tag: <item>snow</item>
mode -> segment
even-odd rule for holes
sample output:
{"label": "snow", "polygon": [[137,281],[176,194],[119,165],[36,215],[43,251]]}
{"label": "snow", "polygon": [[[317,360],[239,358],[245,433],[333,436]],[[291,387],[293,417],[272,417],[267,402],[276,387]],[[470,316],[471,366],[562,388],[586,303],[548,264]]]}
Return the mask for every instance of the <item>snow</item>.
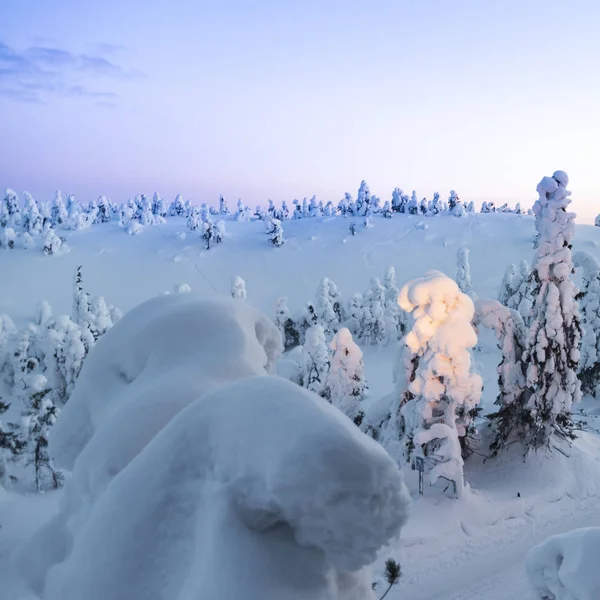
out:
{"label": "snow", "polygon": [[[71,311],[71,278],[77,265],[84,265],[87,290],[103,295],[127,314],[135,305],[187,281],[197,295],[208,300],[230,292],[232,277],[239,274],[247,283],[250,303],[274,319],[278,298],[287,297],[287,307],[294,318],[312,298],[323,275],[334,280],[346,303],[355,294],[369,288],[371,277],[380,277],[393,265],[398,287],[432,269],[455,275],[457,249],[467,245],[470,250],[472,284],[480,297],[495,298],[507,265],[531,259],[534,228],[532,217],[507,213],[469,214],[459,219],[443,214],[427,219],[427,231],[416,228],[425,217],[394,213],[390,220],[374,215],[372,229],[357,227],[356,237],[348,234],[349,218],[285,220],[285,244],[276,250],[267,242],[263,223],[227,221],[228,238],[224,243],[206,253],[198,232],[188,232],[184,240],[175,235],[186,228],[183,217],[168,217],[166,223],[145,228],[142,236],[130,237],[114,222],[79,230],[61,232],[72,251],[60,257],[43,256],[40,245],[33,251],[0,251],[0,268],[3,274],[0,313],[7,313],[19,327],[34,316],[40,299],[47,299],[57,315]],[[568,458],[560,456],[531,458],[524,464],[521,453],[509,453],[483,463],[476,453],[464,462],[465,476],[471,487],[460,502],[443,496],[439,488],[426,486],[424,497],[418,498],[416,473],[405,467],[405,479],[415,501],[399,541],[381,551],[372,571],[375,579],[380,581],[383,562],[391,555],[401,563],[403,572],[400,584],[389,593],[385,600],[499,600],[529,598],[531,593],[525,572],[525,555],[531,547],[552,535],[579,527],[600,526],[597,498],[600,493],[597,437],[593,431],[577,440]],[[5,595],[13,600],[32,600],[9,557],[21,549],[31,563],[37,554],[20,545],[58,510],[63,491],[25,497],[17,490],[0,496],[0,577]],[[362,352],[369,389],[364,405],[370,409],[393,390],[392,374],[398,345],[371,347],[356,340]],[[473,365],[485,382],[482,399],[483,415],[493,410],[498,395],[497,370],[501,358],[494,332],[479,326],[478,348],[473,354]],[[572,250],[585,250],[600,259],[600,230],[595,226],[576,225]],[[293,375],[299,361],[297,349],[276,365],[277,372]],[[586,398],[582,405],[596,428],[598,405]],[[378,598],[385,587],[381,581],[375,590]],[[486,453],[485,439],[478,451]]]}
{"label": "snow", "polygon": [[600,596],[600,573],[597,566],[597,560],[600,553],[600,527],[590,527],[576,530],[552,537],[531,549],[527,556],[527,571],[529,580],[536,593],[538,598],[549,600],[597,600]]}
{"label": "snow", "polygon": [[[396,466],[381,447],[361,434],[355,426],[325,401],[289,382],[275,377],[258,377],[232,382],[204,395],[179,414],[113,482],[94,506],[65,561],[50,571],[43,600],[116,600],[120,598],[142,598],[171,599],[197,597],[260,600],[269,597],[299,600],[333,600],[339,598],[375,598],[368,591],[371,579],[363,568],[374,560],[380,547],[398,534],[406,518],[408,496]],[[360,585],[362,595],[348,595],[347,584]]]}

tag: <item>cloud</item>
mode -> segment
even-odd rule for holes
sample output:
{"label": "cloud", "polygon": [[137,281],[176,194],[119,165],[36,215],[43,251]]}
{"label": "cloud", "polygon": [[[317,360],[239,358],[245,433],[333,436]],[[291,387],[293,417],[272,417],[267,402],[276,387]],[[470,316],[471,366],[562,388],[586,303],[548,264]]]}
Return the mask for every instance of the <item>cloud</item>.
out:
{"label": "cloud", "polygon": [[[106,88],[110,80],[118,80],[125,81],[140,77],[140,72],[127,70],[118,64],[99,53],[91,54],[77,54],[64,49],[42,45],[33,46],[20,53],[0,40],[0,95],[18,102],[33,103],[40,103],[53,96],[87,99],[106,102],[113,105],[118,97],[116,93]],[[116,51],[116,46],[104,44],[105,55]],[[94,87],[88,86],[89,80],[93,80]],[[102,85],[102,89],[95,89],[98,85]]]}

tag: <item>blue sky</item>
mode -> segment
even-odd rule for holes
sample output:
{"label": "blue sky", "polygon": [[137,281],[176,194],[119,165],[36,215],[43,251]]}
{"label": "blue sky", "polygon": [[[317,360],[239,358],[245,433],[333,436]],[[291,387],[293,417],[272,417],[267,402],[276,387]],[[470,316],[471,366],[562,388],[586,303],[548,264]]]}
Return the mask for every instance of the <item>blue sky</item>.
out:
{"label": "blue sky", "polygon": [[561,168],[570,174],[575,209],[584,221],[600,212],[600,179],[595,176],[600,125],[600,4],[594,0],[514,0],[278,1],[106,0],[101,3],[76,0],[0,0],[0,186],[30,191],[39,199],[50,199],[57,188],[86,200],[106,193],[119,202],[139,192],[159,191],[168,199],[179,193],[196,201],[214,201],[221,192],[233,203],[239,196],[251,204],[271,198],[278,201],[313,195],[337,201],[346,190],[355,194],[361,179],[366,179],[374,193],[387,199],[395,185],[424,197],[455,188],[463,199],[532,203],[540,177]]}

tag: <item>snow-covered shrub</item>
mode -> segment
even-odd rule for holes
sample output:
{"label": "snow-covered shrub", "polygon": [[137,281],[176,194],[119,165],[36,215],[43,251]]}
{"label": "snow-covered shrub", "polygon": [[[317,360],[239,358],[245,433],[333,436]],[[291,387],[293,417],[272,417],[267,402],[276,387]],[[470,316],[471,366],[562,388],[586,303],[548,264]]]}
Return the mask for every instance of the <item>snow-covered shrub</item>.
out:
{"label": "snow-covered shrub", "polygon": [[330,392],[330,400],[335,407],[339,409],[358,426],[362,424],[364,413],[361,406],[361,402],[367,388],[364,373],[364,365],[362,357],[362,352],[353,339],[350,331],[345,327],[340,329],[334,337],[329,346],[333,354],[326,382],[326,387]]}
{"label": "snow-covered shrub", "polygon": [[230,293],[231,293],[232,298],[244,301],[247,299],[247,295],[246,284],[245,280],[239,276],[235,276],[232,281]]}
{"label": "snow-covered shrub", "polygon": [[16,233],[14,229],[10,227],[6,227],[3,231],[0,240],[0,248],[9,249],[14,249],[15,245],[16,237]]}
{"label": "snow-covered shrub", "polygon": [[302,358],[303,387],[325,398],[330,399],[330,391],[327,386],[327,378],[330,367],[330,359],[323,327],[319,324],[315,324],[306,331],[303,345]]}
{"label": "snow-covered shrub", "polygon": [[191,293],[192,291],[191,287],[187,284],[183,283],[184,284],[179,284],[175,285],[173,289],[173,293]]}
{"label": "snow-covered shrub", "polygon": [[275,323],[281,334],[284,345],[284,349],[287,350],[297,347],[300,342],[300,333],[296,324],[290,314],[287,304],[287,298],[285,297],[277,299],[275,319]]}
{"label": "snow-covered shrub", "polygon": [[529,551],[526,558],[526,572],[537,599],[542,600],[597,600],[600,592],[600,572],[597,567],[597,557],[600,552],[600,527],[590,527],[571,531],[551,537]]}
{"label": "snow-covered shrub", "polygon": [[281,223],[277,218],[272,220],[273,229],[269,239],[272,244],[277,247],[284,245],[283,229]]}
{"label": "snow-covered shrub", "polygon": [[520,426],[519,420],[523,418],[523,408],[525,401],[524,391],[526,387],[525,365],[522,359],[526,341],[526,329],[519,313],[502,305],[498,301],[486,299],[478,299],[475,303],[475,312],[474,323],[476,327],[483,326],[493,330],[503,358],[497,368],[499,394],[495,403],[499,408],[495,413],[488,415],[495,429],[495,437],[491,445],[491,449],[494,455],[512,441]]}
{"label": "snow-covered shrub", "polygon": [[527,385],[529,397],[526,411],[528,418],[522,430],[522,438],[528,448],[536,449],[554,446],[556,439],[570,440],[575,437],[575,425],[571,416],[572,405],[581,399],[580,383],[577,374],[582,334],[576,296],[578,291],[571,277],[573,270],[571,251],[575,214],[566,211],[570,201],[567,189],[568,177],[563,171],[556,171],[552,177],[544,177],[537,187],[539,197],[534,206],[539,241],[534,261],[533,276],[534,281],[532,319],[526,348],[523,358],[527,365]]}
{"label": "snow-covered shrub", "polygon": [[472,290],[469,257],[469,247],[460,247],[457,252],[457,268],[456,281],[460,291],[466,294],[471,295]]}
{"label": "snow-covered shrub", "polygon": [[414,321],[412,329],[404,338],[404,347],[395,370],[396,390],[390,412],[390,419],[381,438],[393,454],[400,443],[404,445],[403,454],[404,460],[411,461],[418,456],[424,458],[431,485],[441,478],[452,482],[456,496],[461,496],[464,488],[462,454],[469,450],[469,439],[473,433],[473,420],[477,414],[482,388],[482,379],[471,371],[471,350],[478,340],[471,324],[474,313],[473,301],[460,291],[456,283],[440,272],[431,271],[423,277],[410,282],[401,289],[399,300],[401,308],[412,314]]}
{"label": "snow-covered shrub", "polygon": [[70,251],[70,249],[65,240],[57,235],[53,229],[49,229],[45,235],[44,240],[44,245],[43,250],[44,254],[49,255],[57,255],[64,254]]}
{"label": "snow-covered shrub", "polygon": [[575,266],[582,269],[582,289],[577,297],[581,310],[582,323],[584,332],[582,340],[581,353],[579,364],[579,377],[581,381],[582,392],[596,396],[600,382],[600,264],[595,257],[585,252],[581,251],[574,254],[573,261]]}
{"label": "snow-covered shrub", "polygon": [[144,229],[144,225],[143,225],[139,222],[135,220],[131,220],[127,225],[127,234],[131,236],[137,235],[141,233]]}

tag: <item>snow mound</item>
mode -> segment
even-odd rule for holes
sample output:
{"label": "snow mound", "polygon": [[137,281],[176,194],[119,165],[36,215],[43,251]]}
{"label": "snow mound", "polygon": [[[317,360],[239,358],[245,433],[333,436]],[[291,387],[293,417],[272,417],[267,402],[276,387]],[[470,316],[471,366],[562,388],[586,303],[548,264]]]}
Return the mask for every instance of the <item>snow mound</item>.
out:
{"label": "snow mound", "polygon": [[600,527],[578,529],[564,534],[551,537],[539,545],[531,549],[526,558],[526,569],[529,580],[539,598],[543,600],[597,600],[600,596],[600,573],[597,567],[597,559],[600,552]]}
{"label": "snow mound", "polygon": [[320,397],[282,378],[262,376],[232,382],[204,395],[175,417],[111,483],[95,504],[63,562],[49,572],[43,600],[118,600],[126,598],[169,600],[225,598],[229,600],[325,600],[374,598],[365,566],[373,562],[379,549],[398,534],[406,519],[409,497],[398,468],[381,446],[360,432],[351,421]]}
{"label": "snow mound", "polygon": [[127,313],[106,335],[101,337],[85,362],[70,400],[63,409],[50,435],[50,448],[58,466],[73,473],[66,483],[59,513],[27,546],[21,560],[25,578],[34,590],[40,592],[48,567],[62,559],[95,502],[116,475],[124,469],[174,416],[199,397],[222,384],[241,378],[270,373],[282,349],[281,335],[271,321],[247,304],[227,298],[209,301],[200,299],[191,292],[158,296]]}
{"label": "snow mound", "polygon": [[[250,306],[224,297],[218,300],[203,300],[191,293],[160,296],[142,304],[128,313],[101,339],[87,358],[69,402],[63,409],[50,438],[51,451],[58,466],[71,471],[79,455],[90,442],[97,446],[105,422],[114,422],[107,429],[115,438],[103,441],[105,445],[99,454],[105,459],[109,450],[121,443],[135,443],[137,453],[141,441],[139,437],[147,422],[149,439],[175,414],[205,391],[219,384],[239,378],[272,372],[275,361],[282,351],[279,331],[269,319]],[[122,430],[117,436],[116,423],[121,423]]]}

